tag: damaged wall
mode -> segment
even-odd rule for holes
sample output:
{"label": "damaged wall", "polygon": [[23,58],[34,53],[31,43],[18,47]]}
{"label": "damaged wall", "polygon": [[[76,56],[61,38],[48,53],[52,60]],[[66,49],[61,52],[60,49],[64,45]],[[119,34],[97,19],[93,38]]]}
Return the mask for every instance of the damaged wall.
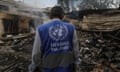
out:
{"label": "damaged wall", "polygon": [[0,39],[4,34],[6,37],[6,34],[16,34],[29,32],[29,25],[30,17],[18,15],[9,14],[0,12]]}
{"label": "damaged wall", "polygon": [[12,19],[12,16],[5,13],[0,12],[0,39],[4,33],[4,29],[3,20],[1,19]]}
{"label": "damaged wall", "polygon": [[30,18],[28,17],[23,16],[19,16],[19,32],[28,32],[29,28],[29,22]]}
{"label": "damaged wall", "polygon": [[1,18],[0,20],[0,38],[3,36],[1,36],[4,32],[4,30]]}
{"label": "damaged wall", "polygon": [[84,10],[79,12],[79,17],[81,18],[81,22],[80,22],[77,24],[75,24],[79,27],[77,28],[82,28],[84,30],[101,31],[113,31],[119,29],[120,29],[120,10],[116,9],[103,9],[101,10]]}

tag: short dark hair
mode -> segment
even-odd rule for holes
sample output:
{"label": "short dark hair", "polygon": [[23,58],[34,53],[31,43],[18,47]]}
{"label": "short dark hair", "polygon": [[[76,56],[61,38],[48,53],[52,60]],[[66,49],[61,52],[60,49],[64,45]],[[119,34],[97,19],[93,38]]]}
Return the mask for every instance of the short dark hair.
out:
{"label": "short dark hair", "polygon": [[62,19],[62,18],[64,15],[64,11],[62,7],[60,6],[56,6],[52,8],[50,14],[51,17],[56,17]]}

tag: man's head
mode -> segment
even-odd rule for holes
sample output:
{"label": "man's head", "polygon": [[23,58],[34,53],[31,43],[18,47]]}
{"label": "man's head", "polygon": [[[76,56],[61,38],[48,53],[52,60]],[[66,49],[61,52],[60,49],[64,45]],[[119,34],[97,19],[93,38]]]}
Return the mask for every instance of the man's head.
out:
{"label": "man's head", "polygon": [[59,6],[56,6],[52,8],[50,13],[50,17],[51,19],[56,18],[62,19],[64,16],[64,12],[63,8]]}

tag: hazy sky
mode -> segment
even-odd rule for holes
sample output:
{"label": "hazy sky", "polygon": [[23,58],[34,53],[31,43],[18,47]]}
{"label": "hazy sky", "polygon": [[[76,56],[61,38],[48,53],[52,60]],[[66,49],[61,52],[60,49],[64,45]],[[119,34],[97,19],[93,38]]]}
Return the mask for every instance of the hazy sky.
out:
{"label": "hazy sky", "polygon": [[50,5],[50,7],[56,5],[57,4],[57,0],[15,0],[18,1],[23,1],[29,5],[30,5],[41,8],[49,7]]}

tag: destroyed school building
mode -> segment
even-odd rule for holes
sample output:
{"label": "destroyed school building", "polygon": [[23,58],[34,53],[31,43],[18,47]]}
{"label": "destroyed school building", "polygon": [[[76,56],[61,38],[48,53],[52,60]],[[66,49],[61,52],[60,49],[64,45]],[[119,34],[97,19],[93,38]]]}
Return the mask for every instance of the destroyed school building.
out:
{"label": "destroyed school building", "polygon": [[41,18],[42,16],[39,10],[26,5],[22,3],[15,2],[14,0],[0,0],[0,38],[1,38],[8,34],[16,34],[30,32],[30,26],[33,26],[29,24],[30,22],[30,20],[39,20],[38,22],[42,22],[40,20]]}

